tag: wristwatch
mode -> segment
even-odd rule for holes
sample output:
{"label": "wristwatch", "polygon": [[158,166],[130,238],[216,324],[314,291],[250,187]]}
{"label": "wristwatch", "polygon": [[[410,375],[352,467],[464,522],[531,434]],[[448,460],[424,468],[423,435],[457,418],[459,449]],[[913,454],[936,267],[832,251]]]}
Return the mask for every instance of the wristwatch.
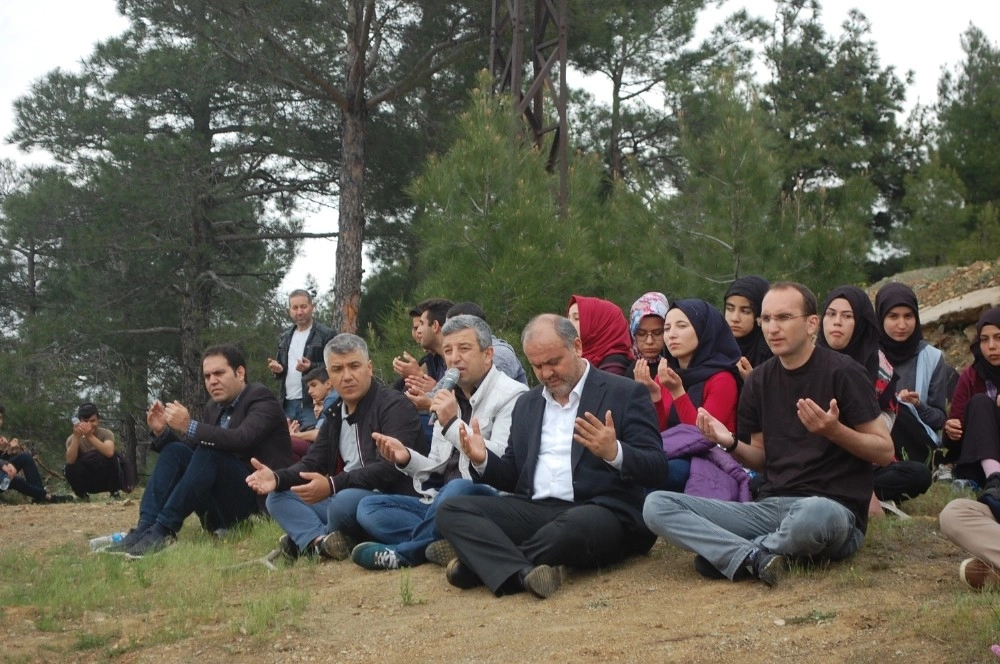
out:
{"label": "wristwatch", "polygon": [[727,447],[720,444],[719,447],[723,449],[727,453],[732,454],[735,450],[739,443],[739,441],[735,433],[731,433],[733,441],[731,445]]}

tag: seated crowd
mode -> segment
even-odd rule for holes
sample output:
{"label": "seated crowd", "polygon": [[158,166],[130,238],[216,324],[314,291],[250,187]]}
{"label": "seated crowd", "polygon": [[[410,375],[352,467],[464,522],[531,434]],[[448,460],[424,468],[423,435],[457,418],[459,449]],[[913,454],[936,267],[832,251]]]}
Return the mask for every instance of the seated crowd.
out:
{"label": "seated crowd", "polygon": [[[882,286],[874,302],[857,286],[835,287],[822,303],[803,285],[748,276],[733,282],[719,308],[707,301],[644,293],[627,316],[613,302],[573,294],[565,315],[539,314],[526,325],[519,341],[538,385],[531,389],[514,348],[493,334],[479,305],[432,298],[411,309],[413,339],[425,353],[419,360],[405,351],[393,359],[396,385],[379,383],[365,341],[354,334],[335,334],[312,321],[312,296],[295,290],[288,301],[292,322],[268,366],[280,383],[279,397],[263,385],[246,383],[246,360],[233,345],[211,346],[201,360],[209,400],[196,420],[180,403],[153,403],[146,416],[159,459],[143,495],[136,527],[110,549],[138,558],[173,544],[186,517],[195,512],[206,530],[221,532],[255,512],[266,511],[285,531],[276,549],[288,559],[347,560],[369,570],[391,570],[430,562],[443,566],[448,583],[461,589],[484,586],[497,596],[524,591],[544,599],[561,587],[563,567],[598,568],[650,550],[658,536],[694,554],[694,569],[704,577],[778,584],[791,562],[838,560],[854,555],[863,543],[869,519],[890,511],[905,517],[896,505],[929,489],[932,463],[953,462],[955,475],[983,487],[976,500],[956,499],[940,514],[942,533],[973,555],[960,566],[960,577],[973,588],[1000,586],[1000,307],[986,311],[978,322],[972,365],[960,376],[947,414],[949,366],[922,337],[917,299],[901,282]],[[67,443],[67,478],[77,496],[122,489],[112,434],[100,427],[96,405],[82,405]],[[0,451],[6,475],[25,474],[10,486],[44,502],[64,500],[47,492],[14,443]]]}

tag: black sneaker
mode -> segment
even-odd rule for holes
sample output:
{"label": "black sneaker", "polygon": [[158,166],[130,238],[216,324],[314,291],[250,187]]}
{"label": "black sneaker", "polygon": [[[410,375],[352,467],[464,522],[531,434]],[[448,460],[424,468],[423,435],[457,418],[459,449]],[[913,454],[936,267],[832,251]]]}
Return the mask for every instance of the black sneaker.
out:
{"label": "black sneaker", "polygon": [[710,562],[707,559],[700,555],[696,555],[694,559],[694,570],[700,575],[705,578],[716,580],[726,579],[727,577]]}
{"label": "black sneaker", "polygon": [[283,557],[288,560],[293,561],[297,560],[300,556],[300,552],[299,548],[292,538],[288,534],[284,534],[278,539],[277,547]]}
{"label": "black sneaker", "polygon": [[127,557],[131,559],[141,558],[146,555],[156,553],[176,543],[176,537],[157,524],[155,524],[146,531],[139,540],[125,551]]}
{"label": "black sneaker", "polygon": [[996,472],[987,477],[982,489],[978,496],[980,499],[984,496],[990,496],[1000,501],[1000,472]]}
{"label": "black sneaker", "polygon": [[325,558],[338,561],[342,561],[348,558],[355,545],[352,539],[339,531],[333,531],[324,537],[319,544],[319,553]]}
{"label": "black sneaker", "polygon": [[787,560],[783,555],[771,553],[763,549],[755,549],[748,556],[745,562],[745,566],[750,575],[758,579],[770,587],[776,587],[787,571]]}
{"label": "black sneaker", "polygon": [[139,541],[149,528],[149,525],[141,525],[134,528],[130,529],[125,537],[119,542],[104,549],[105,553],[124,553]]}

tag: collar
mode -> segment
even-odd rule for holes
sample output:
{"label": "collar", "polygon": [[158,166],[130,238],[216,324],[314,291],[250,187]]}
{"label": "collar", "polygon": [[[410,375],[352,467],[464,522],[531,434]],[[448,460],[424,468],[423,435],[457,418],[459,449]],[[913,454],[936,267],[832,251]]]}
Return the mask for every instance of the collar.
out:
{"label": "collar", "polygon": [[[583,388],[591,369],[591,365],[589,361],[584,359],[586,366],[584,371],[579,380],[570,393],[570,402],[574,402],[578,403],[582,397]],[[542,391],[543,398],[548,402],[563,407],[554,398],[548,388],[543,386]]]}

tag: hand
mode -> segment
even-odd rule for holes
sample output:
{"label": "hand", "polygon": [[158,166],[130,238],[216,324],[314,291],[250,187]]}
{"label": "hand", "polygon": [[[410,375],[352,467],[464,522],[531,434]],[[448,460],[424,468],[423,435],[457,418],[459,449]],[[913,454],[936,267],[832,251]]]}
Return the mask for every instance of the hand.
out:
{"label": "hand", "polygon": [[158,436],[167,428],[164,405],[159,400],[155,400],[147,411],[146,418],[147,424],[152,432]]}
{"label": "hand", "polygon": [[957,419],[949,419],[945,422],[944,429],[944,433],[950,440],[957,441],[961,439],[963,434],[963,429],[961,420]]}
{"label": "hand", "polygon": [[797,413],[800,420],[810,432],[815,433],[827,438],[831,438],[833,434],[840,425],[839,418],[839,408],[835,399],[831,399],[829,410],[825,411],[811,399],[806,398],[797,400]]}
{"label": "hand", "polygon": [[459,439],[462,452],[469,458],[471,465],[480,465],[487,460],[487,450],[483,436],[482,436],[478,418],[473,417],[471,421],[471,433],[464,422],[459,422]]}
{"label": "hand", "polygon": [[267,364],[268,368],[271,372],[275,374],[279,374],[284,372],[284,367],[273,358],[267,358]]}
{"label": "hand", "polygon": [[89,423],[79,422],[73,426],[73,435],[78,438],[82,439],[86,438],[89,433]]}
{"label": "hand", "polygon": [[661,385],[669,391],[673,399],[675,400],[682,396],[685,392],[682,381],[679,375],[671,368],[667,362],[661,359],[657,373]]}
{"label": "hand", "polygon": [[393,371],[403,377],[407,377],[421,374],[421,367],[418,360],[412,357],[409,353],[404,351],[402,355],[398,356],[393,359]]}
{"label": "hand", "polygon": [[433,378],[425,374],[419,374],[417,375],[407,377],[404,381],[408,390],[414,390],[424,392],[429,392],[433,390],[437,383]]}
{"label": "hand", "polygon": [[289,434],[294,436],[300,432],[301,428],[299,421],[295,420],[288,420],[288,428]]}
{"label": "hand", "polygon": [[717,445],[721,445],[728,448],[733,444],[733,438],[732,434],[722,422],[716,418],[703,407],[699,407],[696,420],[696,424],[704,437]]}
{"label": "hand", "polygon": [[583,445],[594,454],[608,462],[612,462],[618,455],[618,445],[616,433],[611,411],[609,409],[605,415],[605,419],[602,423],[596,416],[588,412],[582,417],[575,418],[575,426],[574,441]]}
{"label": "hand", "polygon": [[2,470],[9,478],[13,479],[17,472],[17,470],[12,464],[6,463],[2,466]]}
{"label": "hand", "polygon": [[745,357],[741,357],[736,366],[740,374],[742,380],[745,382],[748,376],[753,368],[749,360]]}
{"label": "hand", "polygon": [[251,458],[251,464],[255,471],[245,478],[247,485],[256,493],[260,495],[265,495],[274,491],[277,487],[277,478],[274,472],[270,468],[259,462],[256,458]]}
{"label": "hand", "polygon": [[15,451],[21,449],[20,440],[15,438],[8,440],[4,439],[6,442],[6,448],[10,451]]}
{"label": "hand", "polygon": [[[652,378],[648,362],[645,359],[641,358],[635,362],[633,374],[636,381],[643,384],[647,389],[650,395],[651,400],[655,403],[661,401],[662,397],[662,393],[660,385]],[[664,363],[663,357],[658,362],[658,367]]]}
{"label": "hand", "polygon": [[167,424],[171,429],[180,432],[186,432],[191,419],[188,409],[179,402],[175,401],[165,405],[165,416]]}
{"label": "hand", "polygon": [[312,364],[310,359],[304,357],[297,359],[296,365],[296,369],[299,373],[304,374],[308,372]]}
{"label": "hand", "polygon": [[308,483],[292,487],[291,491],[297,495],[302,501],[308,504],[313,504],[330,497],[331,491],[329,480],[326,476],[319,473],[311,472],[299,472],[300,477],[306,480]]}
{"label": "hand", "polygon": [[372,438],[381,455],[387,460],[400,466],[405,466],[410,462],[411,456],[410,451],[398,439],[373,431]]}
{"label": "hand", "polygon": [[909,403],[916,407],[920,405],[919,393],[904,389],[897,394],[897,398],[899,402],[904,402]]}
{"label": "hand", "polygon": [[431,399],[427,396],[426,392],[408,390],[403,393],[413,404],[418,411],[423,412],[429,411],[431,403]]}
{"label": "hand", "polygon": [[456,396],[452,390],[440,390],[430,403],[429,410],[437,414],[438,421],[443,425],[448,423],[458,415],[459,409]]}

